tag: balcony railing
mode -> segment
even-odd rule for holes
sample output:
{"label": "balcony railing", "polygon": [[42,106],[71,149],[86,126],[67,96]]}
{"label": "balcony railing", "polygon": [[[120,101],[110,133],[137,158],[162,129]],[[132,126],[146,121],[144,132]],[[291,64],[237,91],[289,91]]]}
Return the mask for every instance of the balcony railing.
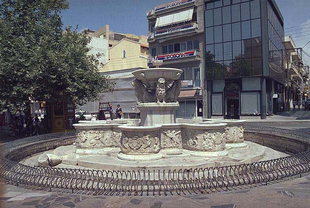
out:
{"label": "balcony railing", "polygon": [[170,8],[179,7],[177,6],[188,4],[195,1],[196,0],[178,0],[171,2],[167,3],[157,6],[153,9],[147,12],[147,14],[148,16],[154,14],[156,12],[165,10]]}
{"label": "balcony railing", "polygon": [[197,51],[196,50],[192,50],[192,51],[179,52],[175,53],[159,55],[154,58],[156,60],[166,61],[173,60],[181,59],[191,57],[195,57],[197,55]]}
{"label": "balcony railing", "polygon": [[198,25],[194,22],[189,22],[180,24],[176,25],[173,25],[168,27],[156,29],[154,36],[158,36],[163,35],[170,34],[178,32],[185,31],[193,29],[196,29]]}

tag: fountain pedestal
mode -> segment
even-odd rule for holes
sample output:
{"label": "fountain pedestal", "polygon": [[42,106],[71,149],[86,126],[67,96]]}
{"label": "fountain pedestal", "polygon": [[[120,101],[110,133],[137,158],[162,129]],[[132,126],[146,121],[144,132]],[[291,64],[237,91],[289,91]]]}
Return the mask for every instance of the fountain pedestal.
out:
{"label": "fountain pedestal", "polygon": [[179,107],[179,103],[178,102],[174,102],[172,103],[139,103],[137,107],[140,111],[141,122],[140,125],[143,126],[152,126],[162,124],[172,124],[176,122],[176,111]]}

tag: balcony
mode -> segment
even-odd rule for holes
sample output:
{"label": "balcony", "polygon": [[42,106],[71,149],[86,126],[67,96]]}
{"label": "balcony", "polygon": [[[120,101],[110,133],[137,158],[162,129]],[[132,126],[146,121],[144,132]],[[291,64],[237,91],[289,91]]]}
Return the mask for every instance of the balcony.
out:
{"label": "balcony", "polygon": [[155,8],[147,12],[147,16],[150,16],[155,14],[155,13],[163,11],[174,8],[187,5],[192,3],[196,0],[175,0],[177,1],[170,2],[163,4],[160,5],[155,7]]}
{"label": "balcony", "polygon": [[170,27],[159,28],[155,30],[154,37],[157,37],[172,34],[185,31],[194,30],[199,27],[198,26],[195,22],[186,22],[188,23],[184,23],[176,25],[168,26]]}
{"label": "balcony", "polygon": [[154,60],[157,60],[165,62],[168,61],[174,60],[178,60],[187,58],[196,57],[197,55],[197,50],[192,50],[190,51],[180,52],[168,54],[161,55],[155,56]]}

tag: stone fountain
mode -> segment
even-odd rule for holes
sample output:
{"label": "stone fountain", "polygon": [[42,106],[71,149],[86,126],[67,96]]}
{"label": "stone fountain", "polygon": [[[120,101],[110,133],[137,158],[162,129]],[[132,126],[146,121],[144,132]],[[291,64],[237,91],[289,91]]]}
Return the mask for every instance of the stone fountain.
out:
{"label": "stone fountain", "polygon": [[243,126],[229,126],[225,123],[183,124],[176,124],[176,111],[179,106],[177,99],[180,92],[181,83],[180,78],[183,70],[171,68],[154,68],[150,69],[143,69],[133,72],[135,79],[132,83],[135,89],[138,100],[137,106],[140,111],[141,122],[139,126],[114,124],[84,123],[74,125],[77,131],[77,139],[75,144],[77,148],[76,153],[81,154],[104,154],[112,148],[120,149],[117,155],[118,159],[131,160],[152,160],[161,158],[167,155],[179,155],[186,150],[188,155],[213,157],[214,156],[224,156],[227,154],[226,147],[226,143],[234,143],[240,146],[244,146],[243,141]]}

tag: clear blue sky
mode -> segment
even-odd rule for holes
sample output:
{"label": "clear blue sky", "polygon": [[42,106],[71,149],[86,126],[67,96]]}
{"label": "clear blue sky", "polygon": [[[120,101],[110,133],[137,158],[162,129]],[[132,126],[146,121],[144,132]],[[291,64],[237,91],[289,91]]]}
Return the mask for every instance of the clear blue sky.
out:
{"label": "clear blue sky", "polygon": [[[64,25],[67,26],[74,26],[78,25],[79,30],[87,28],[96,30],[105,25],[105,24],[109,24],[111,29],[116,32],[137,34],[138,35],[146,35],[148,29],[146,15],[147,11],[159,4],[173,1],[171,0],[69,0],[69,8],[62,13]],[[310,39],[310,0],[276,0],[279,7],[285,20],[286,34],[290,34],[293,36],[298,47],[304,46]],[[310,54],[310,42],[304,49]]]}

